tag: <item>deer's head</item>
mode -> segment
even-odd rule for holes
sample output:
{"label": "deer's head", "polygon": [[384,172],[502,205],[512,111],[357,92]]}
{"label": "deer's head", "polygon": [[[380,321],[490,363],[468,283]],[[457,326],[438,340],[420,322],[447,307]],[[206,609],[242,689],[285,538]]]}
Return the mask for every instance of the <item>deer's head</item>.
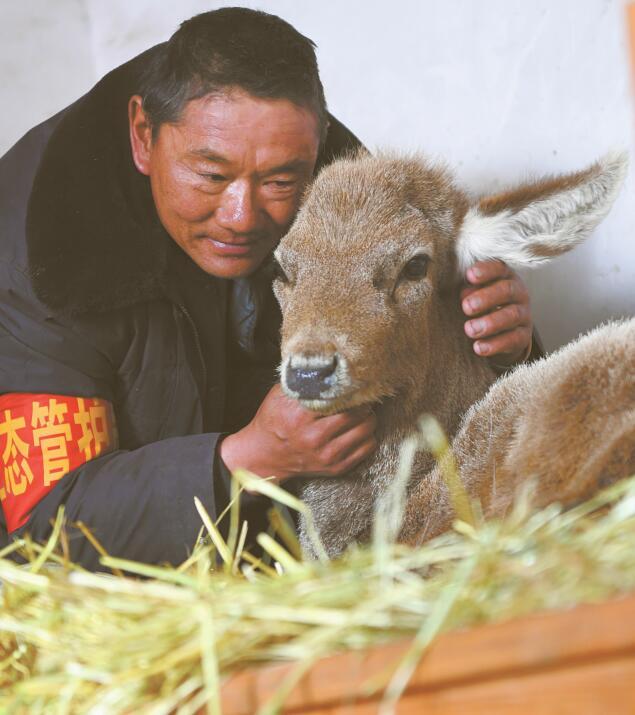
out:
{"label": "deer's head", "polygon": [[431,360],[443,360],[447,331],[461,330],[461,323],[451,319],[458,311],[458,287],[465,269],[478,259],[498,258],[515,267],[537,265],[569,250],[586,238],[608,211],[621,185],[627,163],[625,155],[608,155],[582,172],[530,183],[472,203],[446,170],[422,159],[362,155],[338,161],[323,170],[313,184],[292,227],[275,252],[279,270],[273,286],[283,312],[281,380],[285,392],[309,408],[327,413],[378,401],[413,388],[414,383],[424,380]]}

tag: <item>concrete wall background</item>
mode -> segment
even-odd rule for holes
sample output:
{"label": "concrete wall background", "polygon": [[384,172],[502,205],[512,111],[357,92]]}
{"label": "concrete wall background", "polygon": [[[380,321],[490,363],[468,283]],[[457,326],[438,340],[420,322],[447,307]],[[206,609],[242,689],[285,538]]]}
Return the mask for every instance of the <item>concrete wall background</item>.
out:
{"label": "concrete wall background", "polygon": [[[623,146],[635,158],[635,101],[631,91],[624,0],[481,0],[393,0],[389,3],[370,0],[264,0],[236,3],[280,14],[318,44],[318,57],[330,107],[370,148],[381,146],[421,150],[446,159],[472,191],[494,190],[526,176],[578,169],[609,149]],[[30,127],[73,101],[107,71],[171,34],[180,21],[196,13],[229,4],[197,0],[168,3],[155,0],[21,0],[0,0],[0,155]],[[633,158],[627,182],[610,215],[587,244],[550,265],[525,275],[531,293],[535,319],[550,350],[608,318],[635,314],[635,162]]]}

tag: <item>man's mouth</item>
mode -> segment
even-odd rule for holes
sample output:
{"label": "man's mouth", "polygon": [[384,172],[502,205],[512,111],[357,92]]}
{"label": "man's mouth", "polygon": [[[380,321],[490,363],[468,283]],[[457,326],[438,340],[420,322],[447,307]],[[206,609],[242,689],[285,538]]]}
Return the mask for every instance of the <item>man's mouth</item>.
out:
{"label": "man's mouth", "polygon": [[257,242],[253,240],[249,241],[224,242],[211,238],[206,238],[214,247],[215,251],[224,255],[232,255],[236,256],[245,255],[251,252],[255,246]]}

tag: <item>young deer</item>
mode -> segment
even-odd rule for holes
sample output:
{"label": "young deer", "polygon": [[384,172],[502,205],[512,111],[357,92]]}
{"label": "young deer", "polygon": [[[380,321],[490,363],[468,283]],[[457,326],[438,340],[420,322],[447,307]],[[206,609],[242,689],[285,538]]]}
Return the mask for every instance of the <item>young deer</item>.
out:
{"label": "young deer", "polygon": [[[549,178],[471,203],[446,170],[422,159],[360,154],[331,164],[318,175],[289,233],[282,240],[275,254],[280,270],[273,286],[283,312],[281,381],[284,391],[310,409],[329,414],[367,403],[375,407],[379,447],[374,456],[346,476],[335,479],[305,478],[299,493],[311,508],[321,537],[330,556],[338,555],[350,542],[369,538],[375,502],[395,475],[401,441],[415,430],[420,414],[429,413],[437,418],[448,435],[454,436],[467,409],[483,396],[496,377],[486,360],[475,355],[463,329],[464,320],[458,296],[463,271],[477,259],[500,258],[512,266],[537,265],[569,250],[584,239],[607,213],[622,183],[627,163],[624,155],[609,155],[582,172],[556,178]],[[431,507],[443,491],[430,477],[435,463],[429,454],[419,453],[415,461],[402,540],[413,542],[448,525],[447,518],[431,516]],[[305,531],[301,524],[301,539],[308,549]]]}

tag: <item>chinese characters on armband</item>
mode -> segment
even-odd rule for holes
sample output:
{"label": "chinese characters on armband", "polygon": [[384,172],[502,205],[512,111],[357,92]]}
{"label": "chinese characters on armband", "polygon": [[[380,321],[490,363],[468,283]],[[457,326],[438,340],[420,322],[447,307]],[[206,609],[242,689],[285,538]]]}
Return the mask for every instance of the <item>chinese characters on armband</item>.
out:
{"label": "chinese characters on armband", "polygon": [[67,473],[94,458],[117,449],[118,443],[114,414],[111,403],[99,398],[84,398],[45,394],[11,393],[0,396],[0,500],[9,533],[23,525],[34,507],[55,485]]}

